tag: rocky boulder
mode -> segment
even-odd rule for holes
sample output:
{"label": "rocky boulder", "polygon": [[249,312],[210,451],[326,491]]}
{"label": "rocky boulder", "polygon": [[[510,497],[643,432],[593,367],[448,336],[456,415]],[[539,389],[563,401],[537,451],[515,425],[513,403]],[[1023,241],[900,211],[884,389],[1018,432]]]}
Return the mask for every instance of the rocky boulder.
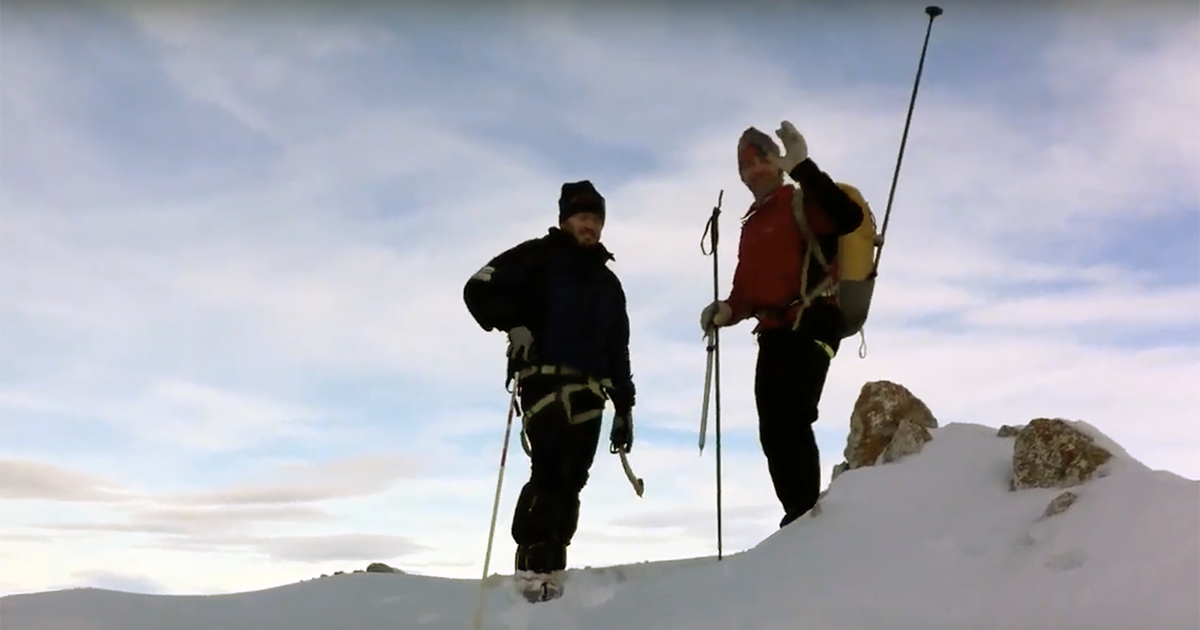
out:
{"label": "rocky boulder", "polygon": [[402,573],[404,572],[381,562],[375,562],[367,565],[365,572],[370,573]]}
{"label": "rocky boulder", "polygon": [[998,431],[997,435],[1000,437],[1016,437],[1024,427],[1022,426],[1002,425]]}
{"label": "rocky boulder", "polygon": [[889,463],[919,452],[925,443],[933,439],[929,430],[938,428],[938,422],[926,404],[903,386],[889,381],[873,381],[864,384],[856,401],[850,419],[850,429],[844,454],[846,463],[837,472],[873,465],[877,463]]}
{"label": "rocky boulder", "polygon": [[1112,459],[1113,453],[1095,443],[1094,438],[1063,419],[1037,418],[1021,428],[1008,427],[1004,433],[1016,435],[1013,452],[1012,476],[1010,486],[1014,490],[1033,488],[1066,488],[1080,485],[1092,478],[1102,466]]}

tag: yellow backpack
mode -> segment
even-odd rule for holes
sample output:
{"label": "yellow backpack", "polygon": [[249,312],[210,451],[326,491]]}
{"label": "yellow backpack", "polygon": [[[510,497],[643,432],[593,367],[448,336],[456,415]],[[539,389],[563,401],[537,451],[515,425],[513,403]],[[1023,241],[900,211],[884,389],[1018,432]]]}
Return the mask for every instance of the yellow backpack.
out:
{"label": "yellow backpack", "polygon": [[[837,182],[838,187],[862,208],[864,216],[860,226],[854,231],[839,237],[836,264],[838,279],[835,284],[829,277],[816,288],[806,290],[805,304],[809,303],[815,296],[836,286],[836,299],[846,318],[847,324],[843,339],[861,333],[868,316],[875,282],[875,258],[877,249],[882,243],[873,212],[860,191],[849,183]],[[825,265],[826,261],[822,257],[804,218],[802,209],[797,208],[795,214],[800,228],[810,242],[802,274],[806,276],[810,258],[815,252],[819,264]],[[795,323],[798,327],[800,317],[798,313]]]}
{"label": "yellow backpack", "polygon": [[845,338],[860,333],[867,319],[875,282],[875,257],[877,249],[882,243],[882,239],[878,234],[875,217],[864,197],[857,188],[847,183],[838,182],[838,186],[863,209],[864,219],[856,230],[839,238],[838,263],[840,274],[838,285],[838,296],[839,304],[846,316],[848,327]]}

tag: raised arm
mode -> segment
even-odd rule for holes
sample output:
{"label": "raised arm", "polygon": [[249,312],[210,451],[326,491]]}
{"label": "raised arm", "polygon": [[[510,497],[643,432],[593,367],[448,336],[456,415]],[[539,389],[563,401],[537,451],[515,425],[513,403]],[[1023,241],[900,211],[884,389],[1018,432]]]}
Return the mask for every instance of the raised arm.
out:
{"label": "raised arm", "polygon": [[838,235],[849,234],[859,227],[864,219],[864,210],[836,184],[830,176],[826,173],[810,158],[805,158],[788,173],[803,189],[805,197],[813,197],[825,211],[835,230]]}
{"label": "raised arm", "polygon": [[805,197],[814,199],[824,210],[833,226],[835,233],[839,235],[849,234],[859,227],[864,219],[864,210],[839,187],[810,157],[807,142],[799,131],[790,122],[785,120],[776,132],[783,144],[786,154],[777,158],[777,164],[791,176],[801,187]]}

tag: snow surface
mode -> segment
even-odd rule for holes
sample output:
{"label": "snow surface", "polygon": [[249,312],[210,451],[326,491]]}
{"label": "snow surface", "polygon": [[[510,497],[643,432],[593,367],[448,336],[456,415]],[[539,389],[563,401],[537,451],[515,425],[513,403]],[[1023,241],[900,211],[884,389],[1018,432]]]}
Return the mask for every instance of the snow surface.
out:
{"label": "snow surface", "polygon": [[[1093,427],[1086,428],[1117,456],[1100,477],[1072,490],[1080,497],[1066,512],[1044,519],[1045,508],[1062,489],[1008,491],[1013,439],[996,437],[996,428],[953,423],[937,430],[923,452],[893,464],[844,472],[832,484],[818,511],[775,533],[750,550],[725,557],[570,570],[563,599],[530,605],[513,594],[504,575],[488,578],[482,628],[515,630],[706,629],[811,630],[1200,630],[1200,482],[1145,467]],[[0,600],[0,626],[5,630],[326,630],[473,629],[481,581],[396,574],[357,573],[324,578],[255,592],[212,596],[162,596],[84,589],[8,596]]]}

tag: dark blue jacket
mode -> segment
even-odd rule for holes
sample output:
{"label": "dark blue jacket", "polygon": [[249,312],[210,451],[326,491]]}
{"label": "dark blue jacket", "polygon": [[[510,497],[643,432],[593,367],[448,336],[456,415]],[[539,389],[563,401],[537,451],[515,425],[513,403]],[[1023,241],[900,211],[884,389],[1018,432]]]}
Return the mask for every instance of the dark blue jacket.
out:
{"label": "dark blue jacket", "polygon": [[612,398],[617,414],[633,409],[635,395],[629,356],[629,323],[624,292],[619,280],[607,264],[614,256],[601,244],[588,248],[580,246],[571,234],[550,227],[547,235],[521,243],[495,257],[465,284],[464,301],[472,316],[485,331],[498,330],[507,331],[519,326],[529,327],[534,339],[531,358],[534,363],[567,366],[580,370],[599,380],[610,378],[613,384]]}

